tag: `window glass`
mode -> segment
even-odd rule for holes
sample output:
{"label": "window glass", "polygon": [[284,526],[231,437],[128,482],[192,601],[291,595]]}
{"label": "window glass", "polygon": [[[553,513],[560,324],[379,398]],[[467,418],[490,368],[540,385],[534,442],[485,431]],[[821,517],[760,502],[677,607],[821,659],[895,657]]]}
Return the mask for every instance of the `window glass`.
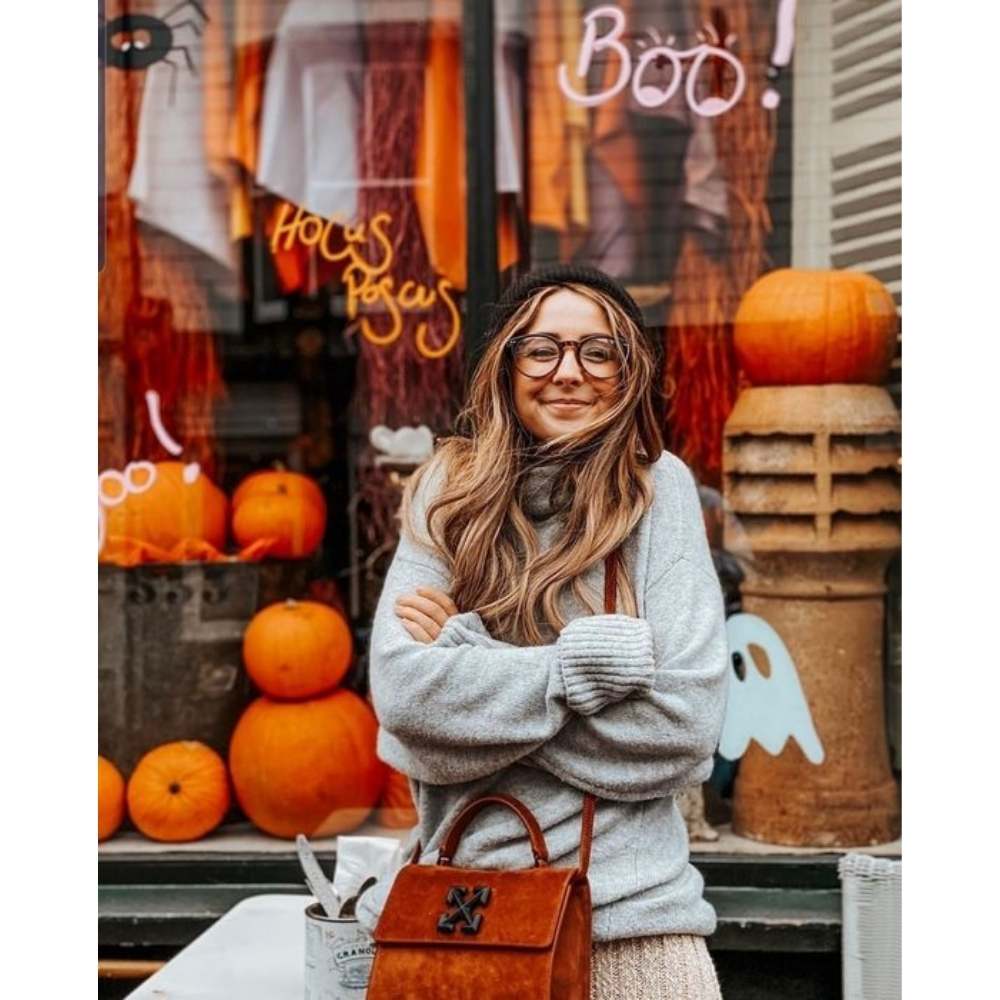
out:
{"label": "window glass", "polygon": [[[364,657],[372,614],[395,543],[402,483],[453,425],[464,394],[473,302],[467,259],[483,239],[496,242],[499,288],[527,269],[559,261],[595,264],[623,282],[640,306],[661,356],[665,444],[693,470],[728,612],[734,676],[730,713],[707,804],[711,820],[749,839],[814,846],[884,842],[898,835],[900,655],[899,327],[901,318],[899,4],[672,0],[494,0],[492,49],[468,65],[459,0],[105,0],[100,48],[104,100],[103,265],[99,280],[99,752],[131,783],[145,754],[162,747],[167,775],[183,763],[177,741],[204,743],[201,765],[225,767],[204,831],[127,819],[104,850],[133,851],[181,840],[230,851],[228,836],[322,836],[364,828],[405,829],[414,819],[406,780],[377,763]],[[467,76],[493,80],[493,148],[465,148]],[[466,217],[467,180],[493,154],[496,220],[486,233]],[[325,785],[352,789],[297,813],[281,796]],[[154,803],[178,794],[173,779],[150,788]],[[271,739],[303,740],[276,752]]]}

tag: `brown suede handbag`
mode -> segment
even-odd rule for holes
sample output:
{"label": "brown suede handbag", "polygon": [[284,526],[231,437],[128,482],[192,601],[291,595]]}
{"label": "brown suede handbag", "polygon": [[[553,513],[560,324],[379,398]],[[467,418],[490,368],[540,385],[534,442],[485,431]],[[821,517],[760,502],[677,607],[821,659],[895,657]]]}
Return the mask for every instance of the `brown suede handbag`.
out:
{"label": "brown suede handbag", "polygon": [[[474,997],[478,1000],[590,1000],[591,900],[587,872],[594,811],[594,796],[585,795],[579,867],[573,868],[550,867],[544,835],[531,811],[514,796],[498,793],[478,798],[466,806],[452,824],[434,865],[405,864],[397,874],[374,933],[375,955],[367,995],[369,999]],[[490,804],[512,808],[526,827],[535,861],[534,868],[501,870],[454,867],[450,861],[469,822]]]}
{"label": "brown suede handbag", "polygon": [[[588,792],[583,797],[579,862],[576,868],[551,867],[543,832],[530,809],[514,796],[496,792],[471,801],[457,816],[444,839],[436,864],[407,863],[398,871],[374,932],[375,956],[367,992],[368,1000],[431,1000],[435,998],[495,1000],[590,1000],[592,908],[588,873],[596,799]],[[492,804],[512,809],[527,829],[535,866],[528,869],[457,868],[451,864],[462,835],[475,816]],[[617,553],[606,560],[604,604],[608,614],[616,609]],[[412,858],[420,856],[419,843]]]}

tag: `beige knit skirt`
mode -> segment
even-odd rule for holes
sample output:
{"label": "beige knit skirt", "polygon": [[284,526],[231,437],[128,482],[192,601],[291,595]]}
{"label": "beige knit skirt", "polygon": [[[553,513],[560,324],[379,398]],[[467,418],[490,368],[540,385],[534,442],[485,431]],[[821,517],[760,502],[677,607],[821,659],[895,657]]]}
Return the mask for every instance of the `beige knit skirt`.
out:
{"label": "beige knit skirt", "polygon": [[593,943],[592,955],[591,1000],[721,1000],[721,993],[715,969],[703,936],[669,934]]}

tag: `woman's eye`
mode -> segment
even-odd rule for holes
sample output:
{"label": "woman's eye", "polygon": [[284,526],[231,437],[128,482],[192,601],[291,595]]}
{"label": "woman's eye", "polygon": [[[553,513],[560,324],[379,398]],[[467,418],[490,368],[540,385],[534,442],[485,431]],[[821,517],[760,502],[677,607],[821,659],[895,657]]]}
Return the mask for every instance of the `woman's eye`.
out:
{"label": "woman's eye", "polygon": [[586,360],[594,362],[606,362],[612,360],[613,356],[613,352],[610,347],[601,345],[589,345],[583,349],[583,356]]}
{"label": "woman's eye", "polygon": [[529,349],[528,354],[529,357],[536,360],[549,360],[555,357],[556,353],[555,349],[550,346],[537,346]]}

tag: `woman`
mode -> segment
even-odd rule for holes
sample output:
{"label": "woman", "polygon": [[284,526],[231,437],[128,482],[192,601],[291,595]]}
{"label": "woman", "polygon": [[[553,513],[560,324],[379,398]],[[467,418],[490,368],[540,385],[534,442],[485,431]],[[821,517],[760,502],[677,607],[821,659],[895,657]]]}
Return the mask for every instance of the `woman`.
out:
{"label": "woman", "polygon": [[[673,796],[708,777],[723,718],[728,664],[722,595],[710,556],[695,485],[687,466],[664,449],[653,406],[656,365],[636,304],[621,285],[597,270],[563,265],[526,275],[506,292],[496,311],[463,415],[468,436],[448,438],[435,457],[410,479],[403,504],[404,530],[375,615],[370,654],[371,692],[380,724],[378,755],[411,778],[424,863],[433,863],[445,832],[463,805],[487,792],[504,791],[529,805],[545,833],[552,864],[573,865],[578,850],[583,791],[598,796],[589,876],[593,903],[593,997],[717,999],[720,988],[703,938],[715,929],[715,913],[703,897],[703,879],[689,863],[687,833]],[[517,817],[493,811],[466,831],[453,863],[482,868],[525,867],[529,852]],[[619,549],[617,614],[602,614],[604,558]],[[361,923],[372,930],[390,885],[371,889],[357,906]]]}

